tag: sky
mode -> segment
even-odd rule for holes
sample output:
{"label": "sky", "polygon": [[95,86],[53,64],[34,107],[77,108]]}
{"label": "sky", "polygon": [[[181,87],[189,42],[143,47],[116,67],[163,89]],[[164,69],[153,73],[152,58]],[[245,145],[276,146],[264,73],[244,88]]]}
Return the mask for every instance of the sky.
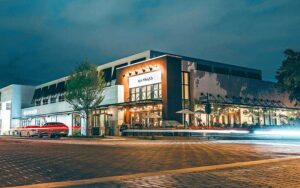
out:
{"label": "sky", "polygon": [[257,0],[162,0],[0,0],[0,87],[12,84],[23,84],[34,85],[39,84],[68,75],[83,59],[88,58],[91,62],[99,65],[110,61],[150,49],[216,61],[224,63],[261,69],[265,80],[275,81],[274,76],[284,57],[283,52],[287,47],[299,51],[300,47],[300,1],[290,0],[271,0],[267,1]]}

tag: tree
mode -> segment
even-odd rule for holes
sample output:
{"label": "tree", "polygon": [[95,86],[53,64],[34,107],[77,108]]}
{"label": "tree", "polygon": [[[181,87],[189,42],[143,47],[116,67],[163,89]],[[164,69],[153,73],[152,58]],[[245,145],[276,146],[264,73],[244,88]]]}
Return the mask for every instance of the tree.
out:
{"label": "tree", "polygon": [[105,86],[105,81],[103,77],[103,71],[98,72],[96,65],[92,64],[86,59],[79,65],[69,77],[66,86],[66,92],[65,97],[66,101],[72,105],[74,110],[77,111],[83,112],[84,116],[86,119],[86,136],[90,136],[89,125],[89,111],[95,108],[100,105],[104,98],[103,93]]}
{"label": "tree", "polygon": [[296,52],[290,49],[288,49],[284,51],[285,58],[282,63],[282,64],[276,73],[277,84],[280,89],[285,92],[289,93],[289,98],[291,101],[295,101],[295,105],[299,105],[300,103],[300,52]]}

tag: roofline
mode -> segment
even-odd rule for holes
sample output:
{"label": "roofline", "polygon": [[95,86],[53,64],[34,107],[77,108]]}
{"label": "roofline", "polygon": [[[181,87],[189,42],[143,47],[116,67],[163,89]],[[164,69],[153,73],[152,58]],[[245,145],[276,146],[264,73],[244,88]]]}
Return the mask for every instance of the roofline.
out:
{"label": "roofline", "polygon": [[143,61],[138,62],[133,64],[128,64],[128,65],[116,68],[117,70],[120,69],[135,65],[136,65],[150,61],[166,57],[173,57],[183,59],[179,56],[178,56],[170,54],[166,54],[164,55],[158,56],[154,58],[147,59]]}
{"label": "roofline", "polygon": [[171,53],[168,53],[160,51],[154,50],[150,50],[150,52],[158,53],[171,54],[169,55],[179,56],[183,58],[181,59],[188,58],[193,59],[201,61],[206,61],[208,63],[214,63],[225,66],[229,66],[233,67],[246,69],[248,70],[257,71],[261,73],[262,71],[260,69],[245,67],[247,66],[232,65],[234,64],[223,63],[215,61],[204,59],[198,58],[182,55],[175,54]]}

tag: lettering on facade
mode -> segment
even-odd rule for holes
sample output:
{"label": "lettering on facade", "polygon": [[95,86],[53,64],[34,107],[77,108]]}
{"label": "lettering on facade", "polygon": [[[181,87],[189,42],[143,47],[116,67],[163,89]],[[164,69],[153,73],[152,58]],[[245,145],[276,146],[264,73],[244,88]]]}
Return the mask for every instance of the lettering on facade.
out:
{"label": "lettering on facade", "polygon": [[23,115],[25,116],[36,115],[38,113],[37,109],[35,109],[31,110],[23,111]]}
{"label": "lettering on facade", "polygon": [[162,82],[161,81],[161,71],[157,71],[153,72],[140,75],[129,77],[129,88],[139,87],[142,86],[149,85]]}

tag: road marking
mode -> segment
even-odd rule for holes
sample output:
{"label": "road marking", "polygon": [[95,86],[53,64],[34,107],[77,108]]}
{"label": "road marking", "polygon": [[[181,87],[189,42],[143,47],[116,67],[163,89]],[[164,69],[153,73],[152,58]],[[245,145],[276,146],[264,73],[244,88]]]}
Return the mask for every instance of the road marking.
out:
{"label": "road marking", "polygon": [[137,173],[138,174],[125,175],[105,177],[86,179],[70,181],[56,182],[45,183],[28,185],[22,186],[18,186],[18,188],[42,188],[46,187],[48,188],[61,187],[76,186],[92,184],[97,183],[112,182],[125,180],[152,176],[171,175],[189,173],[199,172],[224,169],[238,167],[242,167],[262,164],[273,163],[287,161],[291,160],[300,159],[300,156],[292,156],[288,157],[271,159],[267,159],[254,161],[243,162],[239,162],[227,164],[216,165],[196,167],[186,168],[183,169],[167,170],[155,172]]}

